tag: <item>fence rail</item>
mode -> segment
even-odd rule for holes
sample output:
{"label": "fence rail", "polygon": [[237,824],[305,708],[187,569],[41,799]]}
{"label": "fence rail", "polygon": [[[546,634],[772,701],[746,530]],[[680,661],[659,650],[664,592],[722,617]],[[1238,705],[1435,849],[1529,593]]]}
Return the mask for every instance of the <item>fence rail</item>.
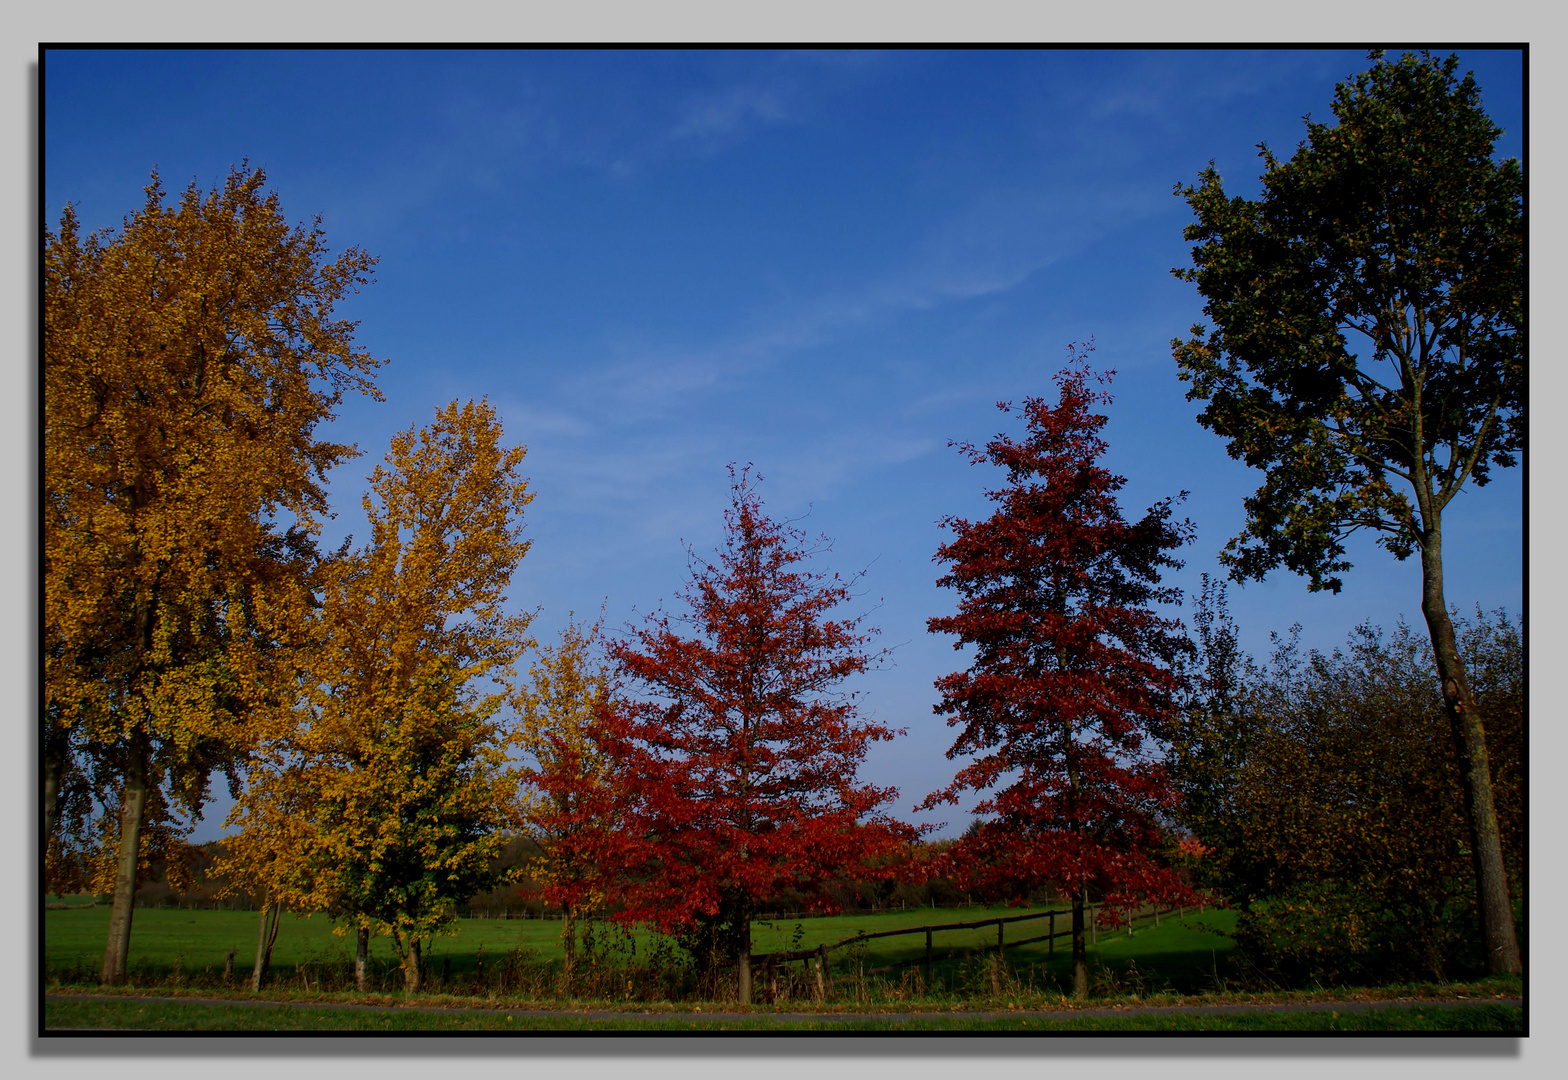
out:
{"label": "fence rail", "polygon": [[[1055,930],[1055,921],[1058,916],[1071,916],[1074,910],[1069,907],[1012,916],[1001,916],[963,922],[935,924],[858,934],[831,944],[824,943],[812,949],[755,954],[750,958],[754,967],[772,968],[778,964],[816,959],[819,965],[817,978],[825,978],[829,952],[878,938],[923,934],[927,937],[924,955],[868,970],[863,974],[879,974],[923,963],[929,983],[933,962],[1014,948],[1046,941],[1054,948],[1055,938],[1072,935],[1072,929]],[[954,949],[941,954],[934,953],[932,937],[937,932],[976,929],[997,926],[997,941],[995,945]],[[1049,928],[1047,933],[1010,941],[1006,939],[1005,928],[1008,924],[1047,919]],[[1138,918],[1152,918],[1157,926],[1160,915],[1185,911],[1185,905],[1162,908],[1156,904],[1146,916],[1135,912],[1128,922],[1129,934]],[[1102,903],[1084,906],[1085,919],[1092,925],[1092,914],[1102,908]]]}

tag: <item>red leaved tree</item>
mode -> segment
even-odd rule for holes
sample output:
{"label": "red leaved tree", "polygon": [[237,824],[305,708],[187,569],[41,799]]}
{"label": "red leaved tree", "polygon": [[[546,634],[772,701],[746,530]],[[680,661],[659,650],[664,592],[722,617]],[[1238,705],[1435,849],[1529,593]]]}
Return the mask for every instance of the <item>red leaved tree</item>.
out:
{"label": "red leaved tree", "polygon": [[912,841],[916,831],[879,813],[897,792],[856,781],[870,741],[891,739],[897,732],[857,718],[854,694],[840,689],[845,679],[865,671],[875,657],[865,649],[875,631],[860,629],[861,618],[833,619],[832,612],[849,599],[852,580],[800,567],[827,543],[767,517],[746,470],[737,477],[732,465],[732,505],[725,515],[726,539],[712,561],[690,554],[690,581],[683,595],[691,613],[676,619],[660,613],[608,650],[631,686],[645,689],[646,699],[603,713],[600,738],[615,760],[621,790],[620,828],[606,839],[597,864],[621,868],[619,920],[644,922],[677,934],[709,969],[735,962],[740,1002],[751,1002],[750,920],[760,903],[788,888],[816,896],[820,908],[834,907],[823,887],[836,876],[877,874],[868,864]]}
{"label": "red leaved tree", "polygon": [[982,449],[960,445],[973,463],[1005,467],[1008,485],[987,495],[999,508],[986,520],[943,519],[955,535],[935,556],[949,567],[938,583],[960,593],[958,614],[930,619],[927,627],[975,648],[971,668],[937,680],[942,699],[935,709],[962,730],[947,756],[974,756],[949,787],[926,798],[925,807],[956,800],[964,790],[986,793],[975,809],[981,821],[954,849],[953,870],[967,888],[1015,900],[1049,883],[1073,898],[1074,996],[1087,996],[1088,983],[1083,936],[1086,899],[1095,895],[1108,907],[1106,922],[1137,903],[1192,898],[1161,853],[1170,843],[1165,824],[1177,798],[1158,753],[1177,683],[1170,664],[1188,645],[1180,623],[1157,615],[1150,606],[1174,602],[1180,593],[1159,584],[1161,572],[1182,565],[1169,553],[1189,541],[1191,526],[1171,521],[1171,499],[1158,503],[1136,524],[1124,520],[1115,495],[1126,481],[1096,463],[1107,447],[1099,434],[1107,419],[1090,410],[1111,396],[1090,388],[1084,348],[1058,376],[1059,402],[1028,397],[1022,410],[1029,432],[1021,442],[1001,434]]}

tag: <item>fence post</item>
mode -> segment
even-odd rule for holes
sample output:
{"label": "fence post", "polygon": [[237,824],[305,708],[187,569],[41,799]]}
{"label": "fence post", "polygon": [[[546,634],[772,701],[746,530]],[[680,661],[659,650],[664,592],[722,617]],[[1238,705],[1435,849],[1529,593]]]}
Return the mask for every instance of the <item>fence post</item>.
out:
{"label": "fence post", "polygon": [[927,926],[925,933],[925,975],[927,990],[929,994],[932,983],[933,972],[932,969],[932,930]]}
{"label": "fence post", "polygon": [[1053,910],[1049,915],[1048,953],[1054,953],[1054,941],[1055,933],[1054,926],[1056,914]]}
{"label": "fence post", "polygon": [[997,931],[998,943],[997,947],[999,957],[1004,947],[1004,921],[998,918],[997,925]]}

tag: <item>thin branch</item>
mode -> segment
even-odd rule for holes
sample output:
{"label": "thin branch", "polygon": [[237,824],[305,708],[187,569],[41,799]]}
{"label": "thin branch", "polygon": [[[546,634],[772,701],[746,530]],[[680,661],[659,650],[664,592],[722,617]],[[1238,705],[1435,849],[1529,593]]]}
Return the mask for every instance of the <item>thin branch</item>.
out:
{"label": "thin branch", "polygon": [[1437,495],[1437,508],[1439,512],[1455,494],[1472,472],[1485,448],[1490,431],[1496,419],[1501,400],[1499,396],[1494,397],[1488,408],[1487,415],[1478,432],[1472,451],[1459,474],[1450,476]]}

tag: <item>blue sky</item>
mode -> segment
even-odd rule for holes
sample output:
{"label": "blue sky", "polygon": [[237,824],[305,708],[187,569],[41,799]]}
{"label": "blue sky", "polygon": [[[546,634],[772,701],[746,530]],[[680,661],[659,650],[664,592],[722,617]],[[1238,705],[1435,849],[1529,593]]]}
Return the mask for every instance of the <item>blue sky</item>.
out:
{"label": "blue sky", "polygon": [[[358,499],[389,438],[451,400],[489,395],[513,441],[528,445],[530,551],[510,592],[543,641],[604,602],[613,628],[674,600],[686,572],[682,541],[704,551],[719,542],[729,462],[754,464],[768,510],[835,539],[821,566],[866,573],[860,603],[893,651],[891,663],[862,679],[867,714],[910,734],[872,749],[865,778],[901,788],[896,813],[962,828],[962,813],[914,816],[911,807],[952,778],[951,733],[933,713],[933,680],[966,662],[924,624],[954,604],[935,584],[941,516],[982,514],[997,474],[970,466],[946,444],[1019,429],[994,402],[1051,393],[1069,341],[1096,340],[1096,364],[1117,370],[1107,436],[1129,516],[1182,489],[1198,536],[1176,581],[1191,590],[1243,521],[1241,501],[1260,482],[1194,421],[1168,343],[1202,316],[1197,293],[1169,272],[1188,263],[1187,205],[1171,193],[1213,159],[1234,194],[1255,193],[1260,140],[1286,157],[1303,135],[1302,116],[1329,119],[1333,85],[1368,65],[1361,50],[1104,50],[850,53],[778,52],[258,51],[49,51],[43,69],[44,212],[52,226],[68,201],[88,227],[115,225],[137,206],[155,164],[169,189],[215,185],[242,157],[263,168],[292,220],[318,215],[334,248],[357,245],[380,257],[376,283],[343,308],[383,367],[384,403],[348,400],[330,434],[366,451],[334,474],[328,539],[365,535]],[[1359,544],[1341,595],[1314,594],[1288,573],[1232,591],[1231,606],[1250,651],[1266,652],[1269,632],[1301,623],[1306,644],[1332,648],[1360,621],[1419,623],[1419,568]],[[1520,611],[1523,595],[1522,479],[1512,469],[1455,501],[1444,523],[1450,603]],[[1522,66],[1518,51],[1461,50],[1503,135],[1499,155],[1522,155]]]}

